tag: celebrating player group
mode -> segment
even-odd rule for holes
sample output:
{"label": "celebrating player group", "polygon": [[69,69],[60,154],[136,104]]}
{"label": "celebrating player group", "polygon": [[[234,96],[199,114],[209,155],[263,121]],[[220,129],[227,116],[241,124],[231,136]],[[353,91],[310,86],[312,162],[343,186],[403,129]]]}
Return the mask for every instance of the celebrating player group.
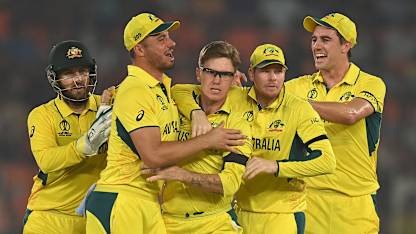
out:
{"label": "celebrating player group", "polygon": [[[57,96],[32,110],[28,118],[28,130],[32,152],[39,169],[34,182],[23,221],[23,234],[62,233],[168,234],[197,233],[362,234],[379,233],[379,221],[375,204],[378,187],[376,169],[382,113],[386,88],[382,79],[367,73],[351,61],[352,50],[357,43],[357,31],[354,21],[341,13],[331,13],[321,18],[308,16],[303,19],[303,28],[311,34],[310,45],[316,72],[284,82],[288,68],[282,48],[273,43],[257,45],[250,58],[241,58],[238,49],[226,41],[212,41],[201,49],[195,70],[195,76],[199,84],[177,84],[171,88],[172,79],[165,74],[175,65],[174,55],[176,43],[169,35],[180,28],[180,21],[165,22],[154,14],[142,13],[130,19],[124,30],[124,45],[131,59],[125,79],[115,87],[108,88],[99,96],[94,94],[97,78],[97,64],[85,45],[79,41],[68,40],[55,44],[49,53],[46,76]],[[240,86],[246,76],[239,68],[242,59],[249,61],[247,77],[254,84],[248,88]]]}

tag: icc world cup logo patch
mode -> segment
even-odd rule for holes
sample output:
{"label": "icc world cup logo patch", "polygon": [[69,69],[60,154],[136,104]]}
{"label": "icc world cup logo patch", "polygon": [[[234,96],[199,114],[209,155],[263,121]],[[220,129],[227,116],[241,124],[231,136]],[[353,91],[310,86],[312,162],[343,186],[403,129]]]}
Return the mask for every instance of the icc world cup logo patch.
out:
{"label": "icc world cup logo patch", "polygon": [[59,123],[59,127],[61,131],[61,132],[58,133],[59,136],[70,136],[73,134],[69,131],[71,127],[68,121],[64,119],[65,120],[63,120]]}

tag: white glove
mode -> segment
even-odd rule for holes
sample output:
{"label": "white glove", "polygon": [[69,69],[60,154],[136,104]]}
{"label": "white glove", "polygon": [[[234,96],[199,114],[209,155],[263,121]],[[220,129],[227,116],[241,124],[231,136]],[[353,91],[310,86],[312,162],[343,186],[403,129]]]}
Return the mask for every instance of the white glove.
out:
{"label": "white glove", "polygon": [[96,155],[101,145],[107,141],[110,133],[111,128],[111,124],[112,108],[108,108],[108,109],[104,111],[98,116],[89,129],[86,133],[77,140],[76,144],[76,148],[78,152],[86,156],[91,156]]}
{"label": "white glove", "polygon": [[105,104],[101,104],[98,109],[96,115],[96,119],[104,112],[113,107],[110,105]]}

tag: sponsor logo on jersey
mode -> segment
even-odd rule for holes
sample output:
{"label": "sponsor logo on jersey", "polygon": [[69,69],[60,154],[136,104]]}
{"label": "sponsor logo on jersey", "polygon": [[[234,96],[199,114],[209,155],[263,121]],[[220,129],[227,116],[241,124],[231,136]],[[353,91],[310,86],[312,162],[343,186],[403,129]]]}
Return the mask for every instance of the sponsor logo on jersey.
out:
{"label": "sponsor logo on jersey", "polygon": [[284,128],[284,122],[283,124],[282,120],[275,120],[268,126],[267,130],[269,131],[276,132],[282,132]]}
{"label": "sponsor logo on jersey", "polygon": [[163,110],[167,110],[168,108],[168,107],[165,102],[165,101],[162,96],[161,96],[158,94],[156,94],[156,97],[161,106],[162,111]]}
{"label": "sponsor logo on jersey", "polygon": [[144,116],[144,110],[140,110],[138,113],[138,115],[136,117],[136,121],[138,121],[142,120],[142,119]]}
{"label": "sponsor logo on jersey", "polygon": [[243,118],[247,120],[248,122],[252,122],[254,120],[254,116],[253,111],[248,111],[243,114]]}
{"label": "sponsor logo on jersey", "polygon": [[307,95],[307,98],[312,99],[313,99],[317,98],[318,94],[317,90],[318,89],[314,88],[310,90]]}
{"label": "sponsor logo on jersey", "polygon": [[35,127],[33,124],[31,127],[29,136],[30,138],[33,137],[33,136],[35,132]]}
{"label": "sponsor logo on jersey", "polygon": [[339,100],[343,102],[350,101],[355,97],[349,90],[348,92],[344,93],[340,98]]}
{"label": "sponsor logo on jersey", "polygon": [[63,120],[59,123],[59,127],[61,131],[61,132],[58,133],[58,136],[72,136],[72,133],[69,131],[71,127],[69,123],[69,122],[64,119],[65,120]]}
{"label": "sponsor logo on jersey", "polygon": [[253,149],[259,149],[271,151],[280,151],[280,141],[279,139],[269,138],[254,138],[253,136],[252,141],[253,145]]}

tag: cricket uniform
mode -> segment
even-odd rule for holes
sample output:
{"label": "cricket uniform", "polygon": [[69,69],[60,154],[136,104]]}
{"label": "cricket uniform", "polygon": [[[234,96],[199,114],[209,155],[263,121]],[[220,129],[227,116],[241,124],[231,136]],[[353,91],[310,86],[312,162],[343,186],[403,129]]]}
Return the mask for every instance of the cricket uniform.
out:
{"label": "cricket uniform", "polygon": [[306,233],[378,233],[379,227],[379,220],[372,199],[379,187],[376,174],[377,152],[380,136],[380,129],[384,100],[386,89],[384,82],[379,78],[364,72],[352,62],[342,82],[327,90],[322,76],[319,72],[294,79],[286,82],[288,91],[304,99],[327,102],[347,102],[359,97],[367,101],[374,107],[374,113],[367,117],[362,119],[351,125],[346,125],[324,121],[325,128],[334,151],[337,162],[337,167],[335,173],[306,179],[308,190],[307,204],[308,202]]}
{"label": "cricket uniform", "polygon": [[[194,157],[178,165],[187,170],[202,174],[219,174],[223,189],[223,194],[207,192],[195,186],[190,185],[177,181],[170,181],[166,183],[163,192],[163,201],[162,205],[163,215],[168,233],[241,233],[241,228],[232,219],[231,215],[227,213],[232,209],[231,204],[235,193],[240,186],[245,169],[245,165],[252,151],[251,140],[251,126],[249,121],[242,119],[245,112],[248,111],[247,106],[238,106],[233,104],[231,100],[227,98],[225,102],[219,110],[215,113],[208,115],[208,120],[214,128],[223,122],[225,128],[239,129],[241,133],[249,137],[243,146],[238,146],[239,154],[227,152],[220,152],[213,150],[206,150],[199,153]],[[191,120],[185,116],[181,116],[181,126],[178,140],[184,141],[189,139],[192,131],[191,126]],[[180,85],[176,85],[173,89],[173,96],[175,97],[175,89],[182,87],[194,87],[196,92],[199,92],[196,86]],[[199,103],[200,96],[196,94],[193,98],[195,102]],[[182,99],[174,99],[180,105]]]}
{"label": "cricket uniform", "polygon": [[[24,233],[85,233],[85,218],[75,212],[89,187],[98,180],[100,171],[105,167],[105,153],[90,157],[86,157],[77,151],[75,145],[77,140],[88,130],[95,119],[100,97],[92,94],[88,100],[86,109],[80,114],[75,113],[65,102],[62,98],[58,97],[32,110],[28,118],[28,126],[31,148],[34,157],[39,168],[39,173],[33,178],[34,184],[30,195],[24,220]],[[99,152],[105,151],[104,146]]]}
{"label": "cricket uniform", "polygon": [[[247,106],[250,110],[243,114],[243,119],[250,119],[252,123],[252,136],[253,156],[261,157],[266,159],[279,161],[279,172],[275,175],[260,174],[251,180],[244,181],[236,195],[237,203],[239,208],[238,219],[245,233],[302,233],[304,226],[304,216],[302,212],[306,209],[305,196],[306,198],[305,184],[301,177],[305,177],[332,172],[335,166],[335,158],[325,132],[323,124],[318,115],[308,103],[286,92],[284,86],[277,99],[268,107],[261,108],[257,100],[254,88],[231,90],[228,98],[241,106]],[[190,102],[185,105],[179,105],[179,110],[187,115],[194,109],[198,109],[196,105]],[[188,96],[191,92],[186,90],[181,93]]]}
{"label": "cricket uniform", "polygon": [[138,129],[148,127],[159,127],[162,141],[176,141],[179,129],[179,118],[176,105],[171,96],[170,89],[171,79],[164,74],[161,83],[144,70],[136,66],[128,65],[128,75],[120,85],[117,91],[114,103],[107,161],[107,166],[102,172],[96,188],[87,202],[87,233],[166,233],[157,198],[160,188],[160,183],[156,182],[150,183],[145,181],[147,176],[141,175],[140,169],[142,161],[129,134]]}

